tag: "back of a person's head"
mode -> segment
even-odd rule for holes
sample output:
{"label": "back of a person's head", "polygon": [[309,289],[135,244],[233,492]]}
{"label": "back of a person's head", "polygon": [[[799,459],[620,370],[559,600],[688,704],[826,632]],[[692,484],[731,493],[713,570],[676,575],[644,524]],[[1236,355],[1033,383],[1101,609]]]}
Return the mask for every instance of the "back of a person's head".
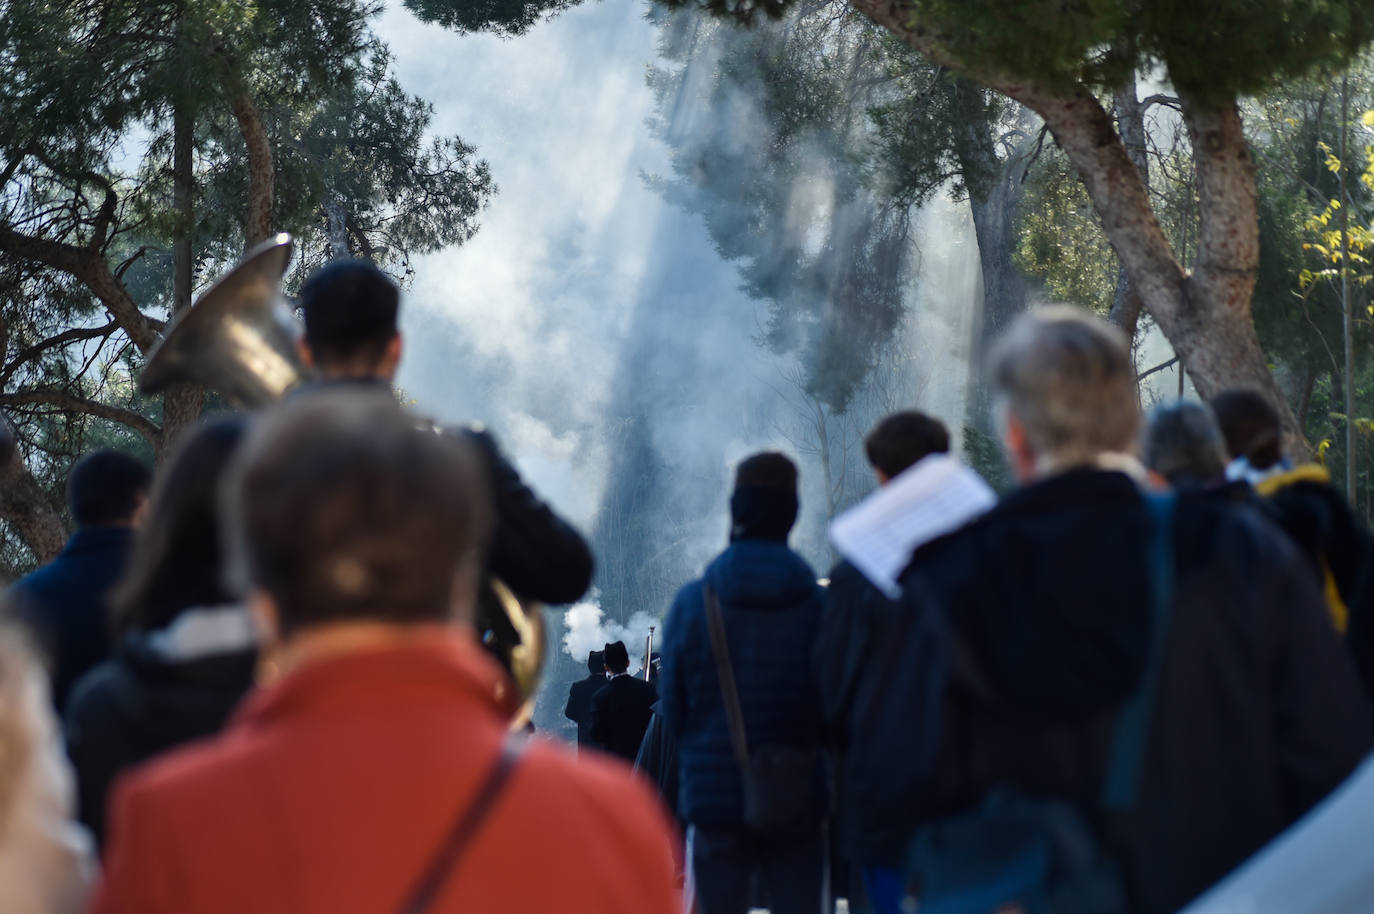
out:
{"label": "back of a person's head", "polygon": [[302,287],[298,301],[304,316],[305,338],[317,365],[326,368],[339,363],[357,364],[378,362],[398,330],[399,289],[389,277],[374,265],[366,261],[353,259],[339,259],[329,263],[308,278]]}
{"label": "back of a person's head", "polygon": [[745,459],[737,466],[734,490],[731,496],[731,540],[757,540],[785,542],[798,514],[799,502],[797,493],[798,473],[795,463],[784,454],[777,452],[761,452]]}
{"label": "back of a person's head", "polygon": [[1157,408],[1151,416],[1143,437],[1142,454],[1145,465],[1176,487],[1201,487],[1223,480],[1227,461],[1226,444],[1211,409],[1206,404],[1188,401],[1180,401]]}
{"label": "back of a person's head", "polygon": [[606,644],[603,650],[605,667],[614,674],[618,674],[626,672],[629,666],[629,658],[628,649],[622,640]]}
{"label": "back of a person's head", "polygon": [[225,584],[218,503],[218,491],[234,451],[246,434],[248,419],[238,414],[205,422],[185,438],[162,467],[153,484],[144,522],[136,534],[124,576],[113,597],[116,630],[153,630],[165,626],[188,608],[226,604],[233,599]]}
{"label": "back of a person's head", "polygon": [[78,460],[69,474],[67,489],[69,509],[78,528],[129,525],[148,492],[153,472],[146,462],[131,455],[115,450],[104,449],[93,452]]}
{"label": "back of a person's head", "polygon": [[1034,309],[1021,316],[995,345],[989,359],[989,381],[996,403],[1016,417],[1024,428],[1029,445],[1038,458],[1067,463],[1090,460],[1104,453],[1131,453],[1136,449],[1140,423],[1135,374],[1127,340],[1118,328],[1078,307],[1054,305]]}
{"label": "back of a person's head", "polygon": [[1258,391],[1247,389],[1235,389],[1222,392],[1209,401],[1225,440],[1227,451],[1231,458],[1244,458],[1256,469],[1268,469],[1282,460],[1282,438],[1279,414],[1267,398]]}
{"label": "back of a person's head", "polygon": [[870,464],[888,478],[895,477],[930,454],[948,453],[950,445],[949,431],[939,420],[918,411],[902,411],[887,416],[876,425],[865,440],[865,453]]}
{"label": "back of a person's head", "polygon": [[489,499],[479,463],[463,441],[420,429],[386,392],[347,388],[291,397],[258,419],[236,457],[220,496],[236,581],[242,590],[265,592],[275,602],[282,635],[330,622],[369,621],[397,624],[444,621],[472,610],[491,523]]}
{"label": "back of a person's head", "polygon": [[603,674],[605,670],[604,651],[593,650],[589,652],[587,664],[589,673],[594,674]]}
{"label": "back of a person's head", "polygon": [[761,452],[745,459],[737,466],[735,488],[762,488],[777,489],[795,492],[797,488],[798,471],[795,463],[785,455],[779,452]]}

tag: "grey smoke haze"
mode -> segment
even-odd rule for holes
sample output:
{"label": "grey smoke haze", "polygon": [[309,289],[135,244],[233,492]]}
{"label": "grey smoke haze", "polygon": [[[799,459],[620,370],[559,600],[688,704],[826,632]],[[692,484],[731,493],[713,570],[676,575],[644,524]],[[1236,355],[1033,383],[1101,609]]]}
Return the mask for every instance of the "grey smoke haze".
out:
{"label": "grey smoke haze", "polygon": [[[551,617],[553,644],[579,656],[558,659],[537,722],[555,726],[567,680],[584,674],[585,650],[608,634],[633,632],[642,651],[642,628],[660,623],[672,592],[726,543],[730,469],[747,452],[775,447],[798,457],[803,476],[802,515],[792,541],[822,574],[831,561],[824,539],[825,496],[818,462],[798,447],[807,409],[787,380],[802,368],[757,344],[767,308],[741,292],[738,266],[721,258],[699,217],[666,200],[644,177],[671,174],[670,152],[649,126],[658,113],[645,77],[647,66],[660,65],[657,30],[642,0],[606,0],[574,9],[514,40],[452,35],[393,6],[379,23],[405,88],[435,102],[434,132],[461,135],[489,160],[500,190],[471,243],[417,260],[403,318],[407,350],[399,382],[419,410],[448,421],[476,419],[488,423],[531,483],[584,531],[596,534],[601,582],[663,577],[591,595],[591,605],[569,619]],[[919,216],[917,234],[939,242],[921,245],[920,266],[932,282],[911,285],[911,315],[894,345],[893,388],[903,407],[919,403],[960,425],[978,264],[965,209],[940,199]],[[724,117],[743,143],[758,118],[748,97],[709,113],[689,101],[671,111],[674,130],[693,131],[702,117]],[[830,189],[821,173],[797,186],[798,233],[811,232]],[[635,512],[649,512],[651,537],[623,522]],[[688,73],[690,82],[710,77],[705,65]]]}

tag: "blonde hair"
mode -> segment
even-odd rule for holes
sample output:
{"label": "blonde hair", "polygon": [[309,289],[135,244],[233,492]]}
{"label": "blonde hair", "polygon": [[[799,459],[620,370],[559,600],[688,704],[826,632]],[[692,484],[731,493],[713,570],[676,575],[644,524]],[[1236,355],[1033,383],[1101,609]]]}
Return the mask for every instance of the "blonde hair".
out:
{"label": "blonde hair", "polygon": [[11,622],[0,622],[0,824],[8,821],[15,797],[38,748],[38,722],[48,700],[46,677],[27,632]]}
{"label": "blonde hair", "polygon": [[1062,304],[1036,308],[1020,317],[996,345],[990,357],[990,383],[999,408],[1010,411],[1024,427],[1030,447],[1040,459],[1066,463],[1090,461],[1105,453],[1133,453],[1137,449],[1141,420],[1129,343],[1118,328],[1082,309]]}

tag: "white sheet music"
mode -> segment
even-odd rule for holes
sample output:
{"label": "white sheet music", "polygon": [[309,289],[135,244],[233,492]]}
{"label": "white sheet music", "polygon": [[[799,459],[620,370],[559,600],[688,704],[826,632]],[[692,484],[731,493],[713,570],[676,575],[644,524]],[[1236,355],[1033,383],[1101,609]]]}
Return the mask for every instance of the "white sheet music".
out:
{"label": "white sheet music", "polygon": [[997,496],[978,474],[949,455],[939,454],[924,458],[831,522],[830,537],[838,552],[891,599],[902,594],[897,579],[917,547],[954,530],[993,507]]}

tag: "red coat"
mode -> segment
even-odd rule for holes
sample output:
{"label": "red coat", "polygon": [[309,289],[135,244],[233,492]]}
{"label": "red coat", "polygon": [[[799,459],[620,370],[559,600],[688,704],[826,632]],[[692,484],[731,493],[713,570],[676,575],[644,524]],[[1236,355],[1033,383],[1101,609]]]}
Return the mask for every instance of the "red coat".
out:
{"label": "red coat", "polygon": [[[157,760],[121,783],[113,796],[105,878],[91,910],[97,914],[390,914],[398,909],[496,758],[506,732],[499,699],[506,679],[469,636],[434,632],[400,646],[315,661],[249,698],[220,737]],[[655,914],[679,911],[668,820],[650,789],[621,764],[599,759],[577,759],[557,745],[535,740],[528,745],[482,830],[438,897],[432,914]]]}

